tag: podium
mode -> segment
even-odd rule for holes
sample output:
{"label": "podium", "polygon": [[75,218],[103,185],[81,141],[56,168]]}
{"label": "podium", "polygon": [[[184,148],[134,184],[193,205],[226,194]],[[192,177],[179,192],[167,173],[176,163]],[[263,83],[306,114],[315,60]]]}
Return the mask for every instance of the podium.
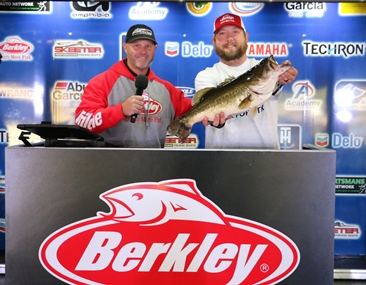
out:
{"label": "podium", "polygon": [[[158,284],[178,284],[187,275],[188,280],[195,280],[195,274],[203,273],[199,284],[213,284],[209,280],[223,275],[241,275],[242,284],[250,284],[251,278],[265,278],[265,269],[274,271],[273,264],[284,262],[282,266],[290,266],[268,284],[296,284],[333,285],[334,241],[335,175],[336,153],[331,150],[204,150],[148,149],[15,147],[6,148],[6,283],[11,284],[75,284],[80,276],[79,284],[88,284],[87,279],[102,285],[102,276],[106,270],[122,278],[128,275],[123,284],[143,284],[146,277],[153,281],[162,276],[170,276],[167,281]],[[166,202],[165,194],[160,196],[166,216],[152,219],[137,216],[132,204],[156,191],[174,189],[174,194],[184,191],[184,199],[195,199],[194,193],[184,185],[187,181],[198,188],[202,196],[199,203],[184,204],[186,200]],[[223,217],[232,224],[240,224],[240,233],[246,241],[244,245],[234,246],[234,236],[221,231],[223,223],[214,221],[205,234],[203,243],[192,240],[204,230],[199,226],[191,227],[189,223],[200,225],[215,220],[209,216]],[[178,252],[183,256],[185,263],[177,259],[165,271],[156,266],[167,262],[166,258],[183,236],[186,240]],[[233,248],[238,249],[239,255],[246,247],[250,248],[246,256],[247,276],[237,271],[234,265],[240,262],[228,253]],[[82,252],[94,248],[83,239],[96,240],[96,233],[100,235],[107,232],[110,236],[100,243],[94,257],[89,260]],[[147,270],[146,256],[154,247],[165,248]],[[211,249],[207,249],[194,272],[192,264],[212,236]],[[284,252],[275,246],[280,239],[284,249],[288,243],[292,262],[286,263]],[[150,234],[138,234],[139,229],[151,233],[155,226],[161,229],[152,243]],[[114,254],[110,264],[101,266],[99,256]],[[268,258],[267,269],[262,260],[271,246],[276,254]],[[224,248],[215,262],[209,265],[213,252],[218,250]],[[147,211],[156,209],[152,198],[145,204]],[[108,245],[113,237],[119,237],[123,245]],[[253,262],[256,250],[261,248],[263,253]],[[131,215],[122,214],[122,206],[130,210]],[[123,264],[122,252],[130,248]],[[163,230],[173,223],[177,224],[167,232]],[[93,234],[88,231],[98,224],[98,228]],[[103,274],[93,274],[93,266]],[[140,246],[143,239],[149,239],[144,247]],[[139,248],[144,248],[146,253],[137,254]],[[112,228],[116,231],[123,229],[123,234],[113,233]],[[256,236],[260,241],[249,240],[250,236]],[[142,277],[131,278],[133,271]],[[130,198],[123,194],[133,190]],[[238,281],[232,280],[223,284],[233,284]],[[172,234],[172,229],[178,231],[176,235]],[[163,186],[154,186],[163,181]],[[112,219],[106,220],[112,212]]]}

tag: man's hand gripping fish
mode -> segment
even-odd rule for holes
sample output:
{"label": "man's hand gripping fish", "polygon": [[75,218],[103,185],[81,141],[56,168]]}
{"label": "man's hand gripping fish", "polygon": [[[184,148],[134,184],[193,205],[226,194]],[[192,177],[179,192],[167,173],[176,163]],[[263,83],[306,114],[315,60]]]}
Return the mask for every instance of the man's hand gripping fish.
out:
{"label": "man's hand gripping fish", "polygon": [[215,115],[224,112],[226,117],[244,112],[247,110],[257,113],[257,106],[261,105],[265,101],[272,96],[273,91],[276,89],[279,76],[288,70],[291,66],[291,62],[287,60],[279,65],[272,55],[262,60],[252,68],[236,78],[229,78],[215,88],[210,87],[201,90],[196,93],[192,102],[193,106],[191,110],[177,118],[167,127],[168,133],[178,136],[182,144],[191,132],[192,127],[195,123],[200,122],[207,116],[209,121],[213,121]]}

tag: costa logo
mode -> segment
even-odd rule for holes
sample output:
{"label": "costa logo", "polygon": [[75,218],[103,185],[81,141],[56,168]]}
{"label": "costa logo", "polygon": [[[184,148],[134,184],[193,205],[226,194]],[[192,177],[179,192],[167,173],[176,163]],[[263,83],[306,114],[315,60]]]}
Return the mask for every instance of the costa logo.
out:
{"label": "costa logo", "polygon": [[300,259],[298,248],[288,237],[276,230],[265,225],[249,220],[224,214],[214,203],[201,195],[194,180],[186,179],[178,179],[156,183],[152,182],[129,184],[112,189],[100,195],[100,199],[107,203],[110,208],[109,212],[98,212],[95,217],[73,223],[51,234],[42,244],[39,251],[39,258],[45,269],[57,278],[70,284],[180,284],[275,284],[292,274],[297,267]]}

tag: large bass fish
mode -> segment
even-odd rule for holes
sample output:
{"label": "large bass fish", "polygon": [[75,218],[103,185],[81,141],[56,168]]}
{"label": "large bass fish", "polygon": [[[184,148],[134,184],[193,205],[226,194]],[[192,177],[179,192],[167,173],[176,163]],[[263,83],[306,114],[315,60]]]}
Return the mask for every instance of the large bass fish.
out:
{"label": "large bass fish", "polygon": [[192,102],[193,106],[188,112],[180,116],[168,125],[167,129],[170,134],[179,137],[182,144],[191,132],[192,127],[195,123],[200,122],[207,116],[209,121],[213,121],[215,115],[224,112],[226,117],[244,112],[251,109],[256,112],[256,108],[270,97],[277,86],[279,76],[291,67],[290,61],[286,60],[280,65],[275,61],[272,55],[262,60],[256,65],[236,78],[229,78],[215,88],[210,87],[201,90],[196,93]]}

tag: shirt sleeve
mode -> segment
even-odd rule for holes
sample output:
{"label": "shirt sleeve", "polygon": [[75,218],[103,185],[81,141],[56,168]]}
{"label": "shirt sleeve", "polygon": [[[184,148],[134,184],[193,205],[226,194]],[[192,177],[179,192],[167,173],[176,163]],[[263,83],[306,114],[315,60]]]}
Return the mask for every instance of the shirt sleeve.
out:
{"label": "shirt sleeve", "polygon": [[79,126],[87,129],[95,133],[101,133],[107,129],[115,126],[119,121],[124,119],[125,117],[122,111],[121,103],[110,107],[108,104],[108,97],[116,80],[113,76],[107,76],[106,72],[91,79],[84,90],[81,101],[75,112],[75,124]]}
{"label": "shirt sleeve", "polygon": [[218,85],[216,81],[217,81],[217,75],[214,75],[213,73],[206,69],[198,73],[195,79],[195,90],[196,92],[204,88],[209,87],[215,87]]}

